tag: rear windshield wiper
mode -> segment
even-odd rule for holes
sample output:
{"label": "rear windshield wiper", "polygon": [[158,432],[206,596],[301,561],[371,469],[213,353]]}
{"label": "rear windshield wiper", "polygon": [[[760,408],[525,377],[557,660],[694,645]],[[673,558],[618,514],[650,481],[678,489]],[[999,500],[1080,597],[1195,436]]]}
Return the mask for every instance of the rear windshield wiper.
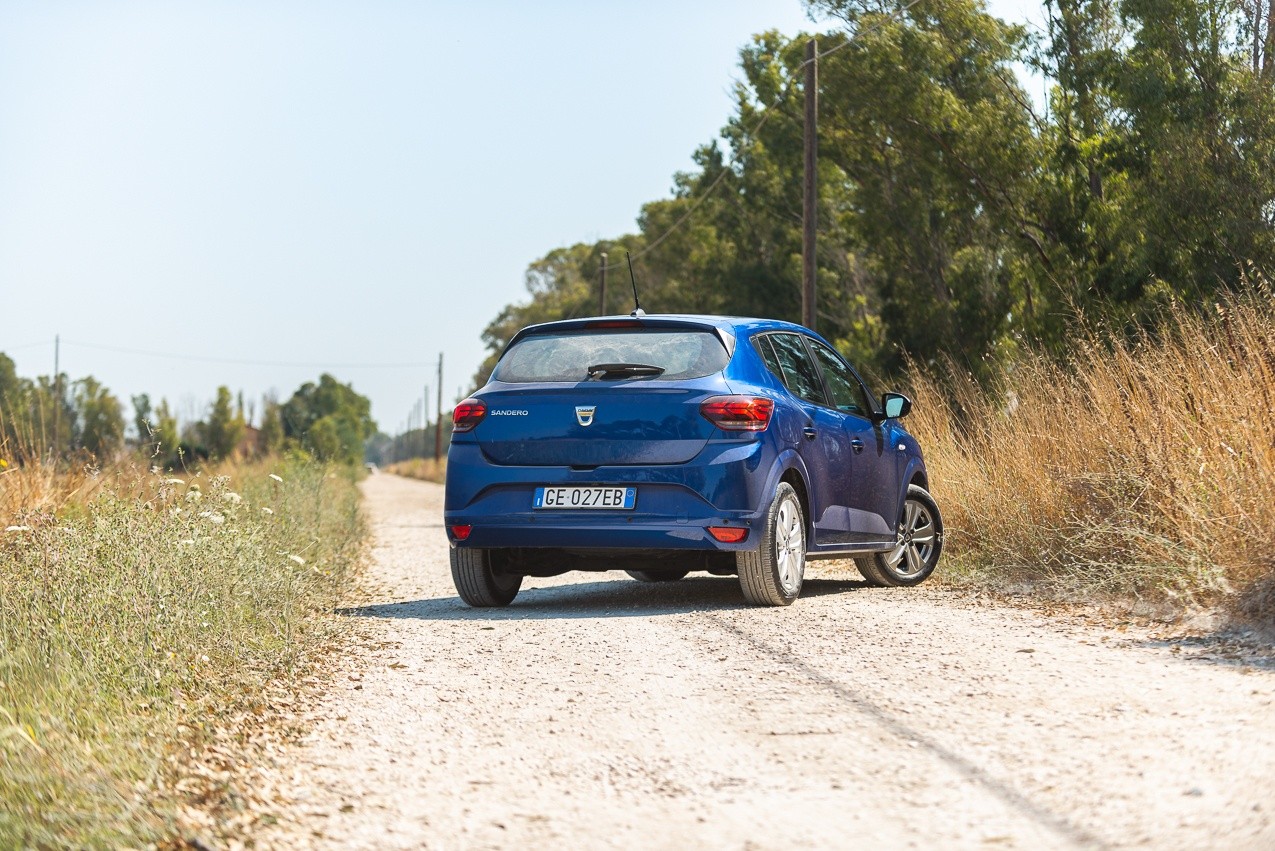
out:
{"label": "rear windshield wiper", "polygon": [[618,377],[657,376],[664,372],[665,368],[653,365],[634,363],[602,363],[587,367],[587,373],[590,378],[600,378],[609,376]]}

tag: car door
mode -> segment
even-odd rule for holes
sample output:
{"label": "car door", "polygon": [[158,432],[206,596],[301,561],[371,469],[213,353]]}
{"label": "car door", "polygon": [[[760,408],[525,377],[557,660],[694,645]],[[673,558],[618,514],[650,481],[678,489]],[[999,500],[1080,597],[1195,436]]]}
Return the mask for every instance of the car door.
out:
{"label": "car door", "polygon": [[840,490],[834,500],[847,507],[849,532],[846,541],[857,543],[893,541],[900,489],[897,453],[884,424],[873,419],[875,409],[870,395],[860,379],[838,354],[819,341],[806,337],[805,341],[820,369],[827,399],[836,410],[838,423],[849,449],[844,458],[845,470],[835,478]]}
{"label": "car door", "polygon": [[781,332],[767,335],[761,341],[772,346],[780,377],[793,395],[799,398],[806,419],[797,449],[806,467],[814,543],[822,547],[853,542],[852,513],[844,498],[850,491],[852,452],[849,434],[843,426],[844,415],[830,404],[819,371],[802,334]]}

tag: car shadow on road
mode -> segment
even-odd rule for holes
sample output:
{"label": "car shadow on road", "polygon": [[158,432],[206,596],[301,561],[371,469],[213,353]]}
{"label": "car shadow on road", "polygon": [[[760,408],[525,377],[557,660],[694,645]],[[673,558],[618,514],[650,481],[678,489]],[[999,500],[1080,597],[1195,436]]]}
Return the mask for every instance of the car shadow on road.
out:
{"label": "car shadow on road", "polygon": [[[453,596],[336,609],[336,613],[350,617],[452,621],[573,619],[612,617],[655,617],[695,612],[732,610],[753,608],[744,602],[738,582],[734,577],[692,577],[677,582],[651,583],[612,581],[525,588],[510,606],[502,608],[471,608]],[[801,598],[810,598],[870,588],[863,580],[809,579],[803,585]]]}

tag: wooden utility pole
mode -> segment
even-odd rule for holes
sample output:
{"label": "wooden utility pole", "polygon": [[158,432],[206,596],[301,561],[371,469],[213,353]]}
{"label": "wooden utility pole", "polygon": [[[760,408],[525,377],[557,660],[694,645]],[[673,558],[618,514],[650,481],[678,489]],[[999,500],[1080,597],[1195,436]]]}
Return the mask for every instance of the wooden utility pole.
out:
{"label": "wooden utility pole", "polygon": [[438,368],[437,391],[437,417],[434,452],[434,459],[436,463],[441,461],[442,451],[443,412],[442,407],[443,367],[443,353],[440,352]]}
{"label": "wooden utility pole", "polygon": [[804,91],[805,96],[804,137],[803,226],[802,255],[802,325],[816,331],[816,247],[818,190],[817,169],[817,149],[818,145],[817,122],[818,107],[817,42],[812,37],[807,44],[806,51]]}
{"label": "wooden utility pole", "polygon": [[607,270],[608,260],[608,254],[605,252],[601,252],[600,287],[599,306],[598,315],[602,316],[606,315]]}
{"label": "wooden utility pole", "polygon": [[422,458],[426,457],[428,453],[427,434],[428,425],[430,421],[428,408],[429,386],[425,385],[422,399],[423,411],[423,421],[425,424],[422,431]]}
{"label": "wooden utility pole", "polygon": [[[59,446],[60,424],[60,417],[62,406],[60,367],[60,335],[55,335],[55,354],[54,387],[55,402],[54,407],[54,435],[53,442],[54,452],[57,452]],[[40,429],[43,433],[43,423]]]}

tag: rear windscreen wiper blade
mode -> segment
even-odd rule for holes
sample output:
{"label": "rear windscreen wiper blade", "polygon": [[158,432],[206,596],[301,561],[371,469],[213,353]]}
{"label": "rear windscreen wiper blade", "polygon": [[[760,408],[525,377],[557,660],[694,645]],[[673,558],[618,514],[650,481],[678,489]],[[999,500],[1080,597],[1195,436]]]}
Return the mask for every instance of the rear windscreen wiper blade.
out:
{"label": "rear windscreen wiper blade", "polygon": [[657,376],[664,372],[665,368],[653,365],[634,363],[602,363],[587,367],[587,373],[590,378],[599,378],[607,376],[627,377],[644,376]]}

